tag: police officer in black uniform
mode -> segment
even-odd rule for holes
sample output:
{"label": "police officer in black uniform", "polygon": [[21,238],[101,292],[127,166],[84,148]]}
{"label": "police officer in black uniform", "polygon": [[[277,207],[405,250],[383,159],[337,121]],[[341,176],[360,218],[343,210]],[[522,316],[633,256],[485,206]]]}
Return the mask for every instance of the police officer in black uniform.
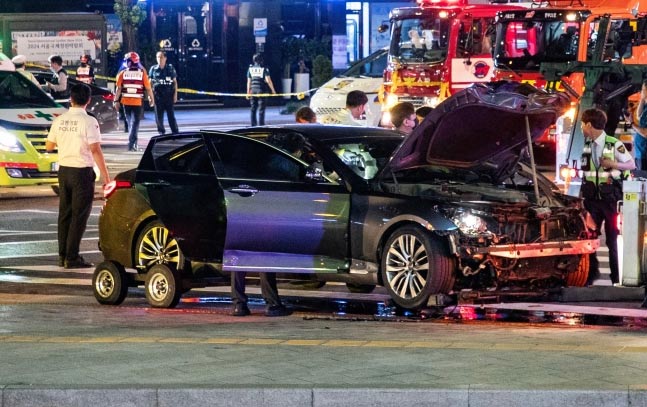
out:
{"label": "police officer in black uniform", "polygon": [[[635,169],[635,162],[623,143],[614,137],[607,135],[604,130],[607,122],[607,117],[603,110],[592,108],[584,111],[581,118],[582,132],[585,138],[581,162],[581,168],[583,172],[583,181],[581,189],[581,194],[584,199],[584,206],[591,215],[599,232],[604,222],[606,244],[609,250],[609,263],[611,274],[611,282],[615,284],[619,283],[619,270],[617,246],[618,227],[616,222],[618,214],[617,209],[617,202],[622,199],[622,181],[629,176],[629,171]],[[591,285],[599,276],[599,265],[597,257],[594,253],[591,258],[587,285]]]}
{"label": "police officer in black uniform", "polygon": [[[276,94],[275,88],[271,79],[269,69],[263,67],[263,58],[261,54],[255,54],[253,57],[253,64],[249,66],[247,74],[247,96],[250,100],[251,108],[251,125],[253,126],[265,124],[265,98],[261,96],[253,96],[266,93],[266,84],[270,89],[272,94]],[[256,114],[258,110],[258,121]]]}
{"label": "police officer in black uniform", "polygon": [[165,134],[164,121],[164,112],[166,112],[170,128],[172,133],[178,133],[178,128],[174,112],[174,105],[177,101],[177,77],[175,69],[171,64],[167,64],[167,58],[164,52],[158,50],[156,57],[158,64],[151,67],[149,71],[149,77],[153,90],[155,101],[156,124],[160,134]]}
{"label": "police officer in black uniform", "polygon": [[51,94],[53,98],[66,107],[69,107],[69,99],[70,95],[67,71],[62,67],[63,61],[61,56],[57,55],[51,55],[48,60],[50,64],[50,68],[53,74],[50,80],[45,83],[45,86]]}

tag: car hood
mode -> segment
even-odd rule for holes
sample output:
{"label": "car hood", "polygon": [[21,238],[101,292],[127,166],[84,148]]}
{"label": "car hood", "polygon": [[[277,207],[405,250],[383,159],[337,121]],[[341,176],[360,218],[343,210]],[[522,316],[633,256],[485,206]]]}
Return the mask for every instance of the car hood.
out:
{"label": "car hood", "polygon": [[49,127],[54,119],[68,110],[61,107],[52,107],[50,108],[20,108],[0,109],[0,124],[4,125],[25,126],[45,126]]}
{"label": "car hood", "polygon": [[559,93],[547,93],[529,85],[511,82],[494,82],[483,84],[476,84],[453,95],[437,106],[426,118],[403,142],[393,156],[385,171],[389,173],[427,165],[471,169],[481,168],[488,162],[497,164],[503,161],[518,161],[523,149],[528,145],[526,123],[527,118],[532,139],[536,140],[570,105],[567,95]]}

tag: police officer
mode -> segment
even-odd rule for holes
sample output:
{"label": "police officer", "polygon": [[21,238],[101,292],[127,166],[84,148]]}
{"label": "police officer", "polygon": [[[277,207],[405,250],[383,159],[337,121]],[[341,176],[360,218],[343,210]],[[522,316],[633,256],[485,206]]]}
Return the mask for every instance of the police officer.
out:
{"label": "police officer", "polygon": [[19,72],[31,81],[31,82],[40,87],[40,84],[33,74],[25,69],[26,59],[25,55],[17,55],[12,58],[16,71]]}
{"label": "police officer", "polygon": [[50,80],[45,83],[45,86],[55,100],[60,101],[61,104],[67,107],[70,96],[68,82],[68,75],[66,71],[62,66],[63,62],[61,56],[57,55],[51,55],[48,59],[50,64],[50,68],[53,74]]}
{"label": "police officer", "polygon": [[77,68],[76,73],[76,79],[81,82],[88,84],[95,84],[95,79],[94,68],[90,64],[90,55],[81,55],[80,60],[80,64]]}
{"label": "police officer", "polygon": [[[271,79],[269,69],[263,67],[263,58],[261,54],[255,54],[253,57],[253,64],[249,66],[247,74],[247,96],[250,100],[251,108],[251,125],[253,126],[265,124],[265,104],[266,102],[264,97],[254,96],[255,95],[266,93],[265,84],[270,88],[272,94],[276,94],[275,88]],[[256,114],[258,110],[258,121]]]}
{"label": "police officer", "polygon": [[125,61],[128,68],[119,72],[116,79],[116,103],[124,105],[124,110],[129,129],[129,136],[128,151],[135,152],[139,151],[137,144],[139,124],[143,113],[143,101],[145,92],[148,96],[150,105],[154,107],[154,97],[146,71],[140,63],[139,55],[135,52],[130,52],[125,55]]}
{"label": "police officer", "polygon": [[178,133],[178,128],[174,112],[174,105],[177,101],[177,77],[175,69],[171,64],[167,64],[167,58],[164,52],[158,50],[156,57],[158,64],[151,67],[149,71],[149,75],[155,99],[155,109],[157,129],[160,134],[165,134],[164,121],[164,112],[166,112],[170,128],[172,133]]}
{"label": "police officer", "polygon": [[[617,245],[618,228],[617,223],[617,202],[622,199],[622,181],[629,176],[629,170],[635,169],[635,162],[621,141],[606,134],[604,130],[607,121],[607,117],[603,110],[592,108],[584,111],[581,118],[582,131],[585,138],[585,143],[581,160],[581,168],[583,172],[583,180],[581,191],[585,207],[595,222],[599,234],[604,222],[606,243],[609,250],[609,259],[611,274],[611,282],[615,284],[619,283],[619,271]],[[594,253],[591,257],[589,275],[587,284],[591,285],[599,276],[599,263],[597,257]]]}
{"label": "police officer", "polygon": [[77,83],[71,87],[71,108],[65,113],[54,119],[46,141],[46,151],[51,152],[58,148],[59,169],[58,176],[60,191],[58,226],[59,266],[68,269],[92,267],[91,263],[86,262],[79,254],[80,245],[92,207],[95,185],[94,163],[98,166],[104,185],[111,182],[101,147],[101,136],[97,120],[84,110],[90,101],[91,91],[87,84]]}

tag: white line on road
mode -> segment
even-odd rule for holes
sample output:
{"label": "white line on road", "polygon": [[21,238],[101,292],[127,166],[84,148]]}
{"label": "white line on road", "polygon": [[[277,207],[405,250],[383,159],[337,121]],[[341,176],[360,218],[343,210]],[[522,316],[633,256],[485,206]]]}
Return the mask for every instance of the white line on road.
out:
{"label": "white line on road", "polygon": [[[19,255],[14,255],[0,256],[0,259],[19,259],[23,258],[46,257],[56,257],[58,256],[58,252],[53,252],[55,253],[41,253],[37,254]],[[89,254],[102,253],[98,250],[93,250],[91,251],[84,251],[78,252],[81,254]]]}

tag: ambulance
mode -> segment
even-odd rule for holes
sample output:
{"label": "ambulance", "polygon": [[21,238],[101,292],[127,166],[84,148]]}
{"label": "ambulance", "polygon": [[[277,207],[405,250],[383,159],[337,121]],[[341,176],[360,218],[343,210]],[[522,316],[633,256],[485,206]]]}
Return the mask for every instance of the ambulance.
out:
{"label": "ambulance", "polygon": [[52,185],[55,191],[57,186],[58,162],[57,154],[46,152],[45,145],[48,132],[54,118],[64,113],[66,109],[59,105],[45,92],[15,69],[14,65],[6,55],[0,53],[0,187],[11,187],[37,185]]}
{"label": "ambulance", "polygon": [[310,106],[315,112],[319,121],[326,115],[335,113],[346,108],[346,98],[349,92],[356,90],[364,91],[368,98],[367,107],[365,111],[365,124],[369,126],[379,126],[381,107],[378,95],[383,82],[383,73],[386,66],[388,49],[383,48],[356,62],[347,70],[324,84],[315,92],[310,101]]}

